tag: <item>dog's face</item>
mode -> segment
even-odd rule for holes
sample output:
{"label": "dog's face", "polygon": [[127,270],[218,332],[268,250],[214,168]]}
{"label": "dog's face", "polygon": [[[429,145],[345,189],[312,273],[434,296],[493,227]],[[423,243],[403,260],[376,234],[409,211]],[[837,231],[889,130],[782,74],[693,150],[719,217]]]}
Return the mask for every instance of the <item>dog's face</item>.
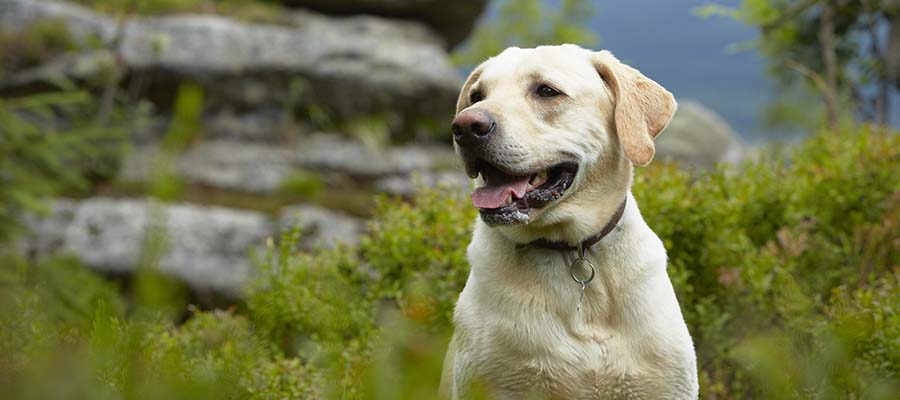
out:
{"label": "dog's face", "polygon": [[594,52],[572,45],[528,49],[510,48],[476,68],[468,78],[461,91],[452,128],[456,148],[464,163],[467,174],[474,179],[480,177],[479,187],[472,193],[473,205],[479,209],[483,221],[491,225],[546,225],[579,215],[579,209],[590,205],[589,192],[610,189],[627,191],[631,175],[631,164],[646,165],[654,155],[653,139],[668,123],[676,108],[675,100],[669,92],[634,69],[620,62],[607,51]]}

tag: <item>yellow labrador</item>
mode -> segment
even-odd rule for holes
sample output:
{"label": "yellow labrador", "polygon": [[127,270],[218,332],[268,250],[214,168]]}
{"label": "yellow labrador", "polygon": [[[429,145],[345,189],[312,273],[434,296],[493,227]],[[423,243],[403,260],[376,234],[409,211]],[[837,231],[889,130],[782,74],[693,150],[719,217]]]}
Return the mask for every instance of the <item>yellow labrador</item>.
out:
{"label": "yellow labrador", "polygon": [[455,333],[445,362],[442,389],[445,397],[465,398],[472,384],[484,387],[493,398],[614,399],[674,399],[697,398],[698,388],[694,348],[666,270],[666,254],[663,244],[644,221],[630,190],[634,165],[648,165],[655,153],[653,139],[668,125],[677,105],[671,93],[636,70],[622,63],[607,51],[593,52],[570,44],[529,49],[510,48],[476,68],[462,87],[452,128],[456,148],[470,177],[479,181],[471,200],[480,213],[468,252],[471,271],[454,313]]}

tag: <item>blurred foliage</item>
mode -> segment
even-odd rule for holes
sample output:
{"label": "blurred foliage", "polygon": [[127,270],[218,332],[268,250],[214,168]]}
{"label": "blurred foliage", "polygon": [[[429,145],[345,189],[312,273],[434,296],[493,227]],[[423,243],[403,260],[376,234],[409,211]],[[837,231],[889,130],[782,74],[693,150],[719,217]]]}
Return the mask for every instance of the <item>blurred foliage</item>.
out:
{"label": "blurred foliage", "polygon": [[179,86],[175,95],[174,113],[167,129],[161,141],[160,150],[153,158],[146,187],[146,193],[155,198],[162,201],[172,201],[181,197],[185,186],[176,169],[176,161],[181,154],[202,138],[205,132],[202,120],[203,115],[204,92],[201,86],[193,82],[183,82]]}
{"label": "blurred foliage", "polygon": [[23,213],[43,210],[42,198],[64,191],[75,192],[88,190],[95,181],[107,180],[114,175],[125,148],[125,133],[120,122],[123,116],[119,115],[109,124],[99,124],[92,116],[97,115],[99,107],[89,94],[78,90],[71,89],[65,91],[51,92],[23,97],[0,99],[0,245],[10,240],[14,231],[18,231]]}
{"label": "blurred foliage", "polygon": [[758,29],[761,35],[752,42],[737,46],[756,49],[768,60],[768,74],[776,80],[777,98],[767,107],[765,122],[769,127],[792,127],[817,128],[826,120],[832,126],[842,120],[872,121],[884,125],[889,119],[889,94],[894,84],[887,70],[888,44],[886,39],[887,27],[898,13],[898,3],[888,0],[867,0],[853,1],[831,0],[742,0],[740,7],[734,8],[713,4],[697,8],[696,12],[702,16],[720,15],[736,19]]}
{"label": "blurred foliage", "polygon": [[471,69],[490,57],[495,56],[509,46],[526,47],[571,43],[586,46],[597,45],[598,39],[586,26],[594,11],[592,2],[584,0],[562,0],[556,4],[537,0],[497,0],[497,17],[489,24],[480,24],[469,38],[467,44],[453,54],[453,60],[457,65]]}
{"label": "blurred foliage", "polygon": [[78,46],[69,33],[67,29],[65,21],[49,19],[30,24],[23,31],[14,33],[6,31],[0,26],[0,77],[23,69],[39,65],[59,55],[76,50]]}
{"label": "blurred foliage", "polygon": [[394,301],[406,315],[445,327],[450,321],[457,295],[462,289],[468,276],[468,263],[466,259],[466,244],[471,236],[471,230],[476,213],[465,194],[444,190],[424,190],[410,204],[384,198],[377,202],[374,221],[370,224],[370,234],[362,239],[361,250],[367,265],[380,279],[374,282],[382,298]]}
{"label": "blurred foliage", "polygon": [[[765,155],[758,161],[696,178],[672,168],[662,169],[651,168],[638,175],[635,190],[649,225],[663,238],[669,254],[669,270],[698,350],[702,389],[706,396],[718,398],[749,397],[792,398],[786,394],[817,393],[819,398],[843,398],[863,391],[850,383],[871,382],[865,369],[838,370],[830,367],[866,364],[866,360],[851,346],[847,350],[840,345],[853,343],[852,330],[839,328],[846,322],[827,311],[836,290],[864,287],[892,277],[900,267],[900,177],[897,173],[900,137],[864,128],[847,128],[839,132],[826,132],[811,138],[785,156]],[[794,365],[802,376],[783,378],[783,390],[770,387],[768,374],[790,374],[784,367]],[[896,390],[900,371],[895,369],[877,376]],[[764,361],[773,363],[755,369]],[[845,392],[835,396],[836,387]]]}
{"label": "blurred foliage", "polygon": [[[62,258],[36,263],[16,257],[2,262],[2,351],[0,379],[11,398],[81,397],[92,398],[256,398],[433,399],[450,330],[451,307],[468,274],[465,251],[475,213],[460,192],[428,189],[411,203],[386,198],[378,201],[370,231],[358,249],[342,247],[298,254],[295,243],[301,232],[290,232],[257,258],[262,272],[248,290],[246,308],[228,311],[192,311],[183,325],[159,299],[167,297],[164,279],[148,279],[122,301],[114,286]],[[785,154],[773,152],[746,164],[695,176],[665,164],[639,170],[634,189],[646,220],[665,242],[669,257],[668,269],[698,350],[702,398],[847,398],[892,399],[900,388],[900,211],[900,136],[864,127],[848,127],[840,131],[816,135]]]}
{"label": "blurred foliage", "polygon": [[279,186],[279,191],[284,194],[298,196],[309,199],[314,199],[321,195],[325,182],[322,176],[314,172],[303,170],[295,170],[282,181]]}

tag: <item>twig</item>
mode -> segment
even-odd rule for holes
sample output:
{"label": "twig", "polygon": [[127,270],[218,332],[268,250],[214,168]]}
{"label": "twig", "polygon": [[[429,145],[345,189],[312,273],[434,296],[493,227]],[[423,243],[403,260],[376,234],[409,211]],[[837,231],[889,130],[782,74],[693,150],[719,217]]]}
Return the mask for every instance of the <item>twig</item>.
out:
{"label": "twig", "polygon": [[836,103],[834,96],[825,80],[821,75],[802,64],[792,59],[786,59],[785,64],[790,68],[810,79],[822,93],[824,102],[825,102],[827,108],[830,101]]}

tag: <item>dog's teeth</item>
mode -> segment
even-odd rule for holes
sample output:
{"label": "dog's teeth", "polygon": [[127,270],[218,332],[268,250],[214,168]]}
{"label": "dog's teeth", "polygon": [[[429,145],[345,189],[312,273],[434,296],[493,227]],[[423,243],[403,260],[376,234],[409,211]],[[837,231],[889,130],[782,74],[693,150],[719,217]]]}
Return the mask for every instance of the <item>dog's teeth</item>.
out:
{"label": "dog's teeth", "polygon": [[531,184],[533,187],[537,187],[541,185],[546,182],[548,178],[548,174],[546,170],[534,175]]}
{"label": "dog's teeth", "polygon": [[504,204],[507,205],[513,204],[512,203],[513,201],[512,194],[509,194]]}

